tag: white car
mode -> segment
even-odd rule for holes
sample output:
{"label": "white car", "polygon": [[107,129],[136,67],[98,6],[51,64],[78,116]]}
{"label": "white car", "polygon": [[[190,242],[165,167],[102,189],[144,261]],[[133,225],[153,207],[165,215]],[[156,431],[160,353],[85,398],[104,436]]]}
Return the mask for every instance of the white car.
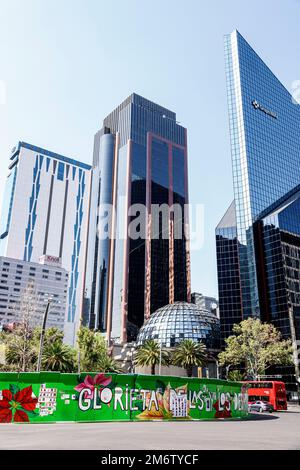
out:
{"label": "white car", "polygon": [[272,413],[274,410],[273,406],[269,403],[264,401],[254,401],[256,402],[251,402],[248,407],[249,409],[249,411],[266,412]]}

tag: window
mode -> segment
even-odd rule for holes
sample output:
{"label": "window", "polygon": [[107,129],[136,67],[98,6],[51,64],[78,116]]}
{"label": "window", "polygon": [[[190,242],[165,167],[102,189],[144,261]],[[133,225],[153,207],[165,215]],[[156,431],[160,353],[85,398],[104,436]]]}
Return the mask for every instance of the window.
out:
{"label": "window", "polygon": [[57,179],[63,181],[64,179],[64,164],[60,162],[59,161],[58,168]]}

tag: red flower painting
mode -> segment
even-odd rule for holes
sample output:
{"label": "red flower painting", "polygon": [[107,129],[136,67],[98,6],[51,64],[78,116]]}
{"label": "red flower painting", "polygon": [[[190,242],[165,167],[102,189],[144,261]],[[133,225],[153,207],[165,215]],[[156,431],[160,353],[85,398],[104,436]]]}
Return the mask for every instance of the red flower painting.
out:
{"label": "red flower painting", "polygon": [[228,409],[230,405],[229,401],[227,399],[224,404],[224,409],[220,410],[220,406],[219,401],[218,399],[213,405],[213,406],[216,411],[214,418],[219,419],[231,418],[232,417],[231,410]]}
{"label": "red flower painting", "polygon": [[23,422],[29,422],[28,412],[32,412],[35,410],[38,400],[38,399],[32,396],[32,387],[31,385],[21,390],[16,387],[9,390],[2,390],[2,399],[0,399],[0,423]]}
{"label": "red flower painting", "polygon": [[76,386],[75,389],[76,391],[80,392],[84,389],[90,389],[84,393],[84,398],[91,398],[93,397],[94,389],[99,389],[105,387],[111,383],[112,379],[111,377],[105,377],[105,375],[100,373],[101,374],[97,374],[94,378],[89,375],[86,376],[83,382]]}

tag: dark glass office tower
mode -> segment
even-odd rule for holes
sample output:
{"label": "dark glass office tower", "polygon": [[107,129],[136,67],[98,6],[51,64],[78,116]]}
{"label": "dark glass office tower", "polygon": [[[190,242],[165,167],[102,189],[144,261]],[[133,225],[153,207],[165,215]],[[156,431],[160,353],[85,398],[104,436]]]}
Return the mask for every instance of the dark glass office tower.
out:
{"label": "dark glass office tower", "polygon": [[[183,209],[188,202],[187,143],[186,129],[177,124],[175,113],[133,93],[104,120],[102,129],[95,135],[91,206],[84,320],[90,327],[107,333],[108,338],[115,342],[120,343],[133,340],[147,317],[158,308],[172,302],[190,300],[190,275],[189,248],[184,229],[182,239],[173,235],[179,223],[183,230],[188,224],[188,218],[182,211],[182,217],[177,218],[174,226],[174,214],[171,210],[168,216],[168,237],[162,232],[162,213],[159,217],[159,225],[154,227],[153,218],[153,204],[165,204],[168,208],[177,202]],[[97,227],[103,216],[102,204],[111,204],[114,209],[108,229],[109,237],[105,239],[98,234]],[[139,214],[128,211],[136,204],[142,204],[145,208],[144,220],[141,215],[140,238],[132,237],[129,228]]]}
{"label": "dark glass office tower", "polygon": [[232,161],[235,211],[231,211],[231,221],[222,220],[216,230],[217,254],[221,324],[223,339],[232,333],[232,324],[237,320],[251,316],[257,316],[264,320],[273,321],[286,338],[291,335],[288,306],[291,304],[295,321],[297,324],[298,292],[297,276],[300,272],[295,255],[299,233],[300,208],[299,203],[289,198],[295,193],[300,182],[300,106],[295,104],[290,94],[239,33],[235,31],[225,38],[225,51]]}
{"label": "dark glass office tower", "polygon": [[217,264],[219,299],[219,306],[221,321],[221,330],[222,348],[225,344],[224,339],[231,335],[233,325],[242,321],[242,305],[241,288],[239,268],[239,264],[240,248],[237,236],[236,217],[235,203],[233,201],[220,222],[216,229]]}
{"label": "dark glass office tower", "polygon": [[264,320],[272,322],[282,333],[285,338],[291,337],[289,311],[291,307],[294,319],[294,326],[297,339],[300,340],[300,185],[299,185],[262,213],[261,218],[253,225],[256,250],[256,260],[258,275],[258,282],[262,316]]}

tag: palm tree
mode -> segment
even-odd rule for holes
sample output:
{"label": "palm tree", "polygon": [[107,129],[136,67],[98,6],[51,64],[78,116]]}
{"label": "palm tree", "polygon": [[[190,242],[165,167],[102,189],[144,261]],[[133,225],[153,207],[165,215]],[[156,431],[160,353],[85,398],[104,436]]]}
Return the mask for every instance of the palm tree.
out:
{"label": "palm tree", "polygon": [[60,341],[54,341],[53,343],[49,343],[45,346],[42,357],[42,367],[44,370],[66,372],[73,372],[75,368],[75,356],[74,349]]}
{"label": "palm tree", "polygon": [[142,367],[147,366],[151,366],[151,375],[155,375],[155,366],[160,363],[160,357],[161,359],[161,365],[169,365],[169,354],[166,350],[162,349],[160,345],[157,341],[153,340],[147,340],[144,344],[137,349],[135,357],[135,364]]}
{"label": "palm tree", "polygon": [[99,360],[97,370],[104,373],[119,373],[122,371],[120,367],[116,361],[113,358],[106,354]]}
{"label": "palm tree", "polygon": [[193,366],[202,366],[206,363],[207,359],[206,346],[202,343],[197,343],[191,340],[184,340],[177,345],[173,352],[172,359],[172,363],[180,367],[185,367],[188,377],[191,377],[192,375]]}

